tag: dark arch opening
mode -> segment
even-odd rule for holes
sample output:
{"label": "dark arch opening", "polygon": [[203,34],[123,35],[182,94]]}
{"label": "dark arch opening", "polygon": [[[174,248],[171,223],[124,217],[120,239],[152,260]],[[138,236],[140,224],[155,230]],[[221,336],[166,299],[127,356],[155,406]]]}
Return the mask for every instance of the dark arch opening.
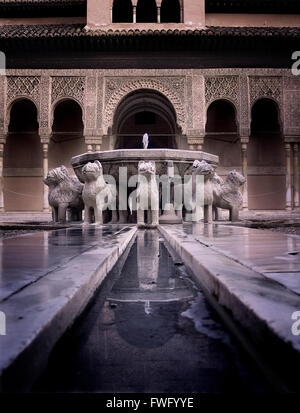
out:
{"label": "dark arch opening", "polygon": [[131,0],[114,0],[112,14],[112,22],[115,23],[119,22],[122,23],[132,23],[133,21],[133,9]]}
{"label": "dark arch opening", "polygon": [[248,178],[249,208],[262,210],[271,209],[285,209],[285,174],[279,171],[284,169],[285,163],[284,144],[281,130],[279,112],[277,104],[272,99],[264,98],[259,100],[253,105],[251,115],[251,131],[248,149],[248,163],[250,174]]}
{"label": "dark arch opening", "polygon": [[239,167],[241,164],[241,155],[240,142],[237,131],[238,127],[236,119],[236,112],[235,108],[231,102],[223,100],[219,100],[212,103],[207,110],[207,114],[206,133],[204,143],[204,151],[218,155],[220,159],[220,166],[225,167]]}
{"label": "dark arch opening", "polygon": [[234,106],[230,102],[223,100],[219,100],[212,103],[209,107],[207,113],[206,133],[236,133],[237,131],[236,114]]}
{"label": "dark arch opening", "polygon": [[38,130],[37,111],[35,104],[31,101],[27,99],[23,99],[15,102],[12,106],[10,113],[10,117],[9,132],[26,132],[33,133]]}
{"label": "dark arch opening", "polygon": [[26,98],[15,102],[11,107],[7,141],[4,152],[4,202],[6,211],[41,211],[43,207],[42,201],[43,185],[42,181],[43,171],[42,169],[43,165],[42,146],[40,140],[38,130],[38,118],[37,109],[34,103]]}
{"label": "dark arch opening", "polygon": [[136,12],[136,17],[137,23],[146,23],[157,22],[157,6],[155,0],[138,0]]}
{"label": "dark arch opening", "polygon": [[163,0],[161,6],[161,23],[180,23],[181,20],[180,15],[181,15],[180,6],[179,0]]}
{"label": "dark arch opening", "polygon": [[79,104],[73,100],[69,99],[60,102],[55,106],[54,113],[51,139],[49,147],[49,168],[51,169],[63,164],[70,168],[71,168],[70,162],[72,157],[86,151],[86,146],[84,141],[83,132],[82,110]]}
{"label": "dark arch opening", "polygon": [[132,93],[124,98],[117,109],[114,118],[113,133],[117,136],[115,149],[125,149],[142,148],[142,137],[144,133],[148,133],[150,137],[149,144],[149,148],[176,148],[176,142],[175,137],[177,130],[176,119],[176,115],[173,107],[169,100],[159,93],[147,90],[141,90]]}
{"label": "dark arch opening", "polygon": [[279,114],[277,106],[275,102],[270,99],[263,98],[259,100],[253,105],[252,112],[251,133],[254,134],[279,133],[280,131]]}

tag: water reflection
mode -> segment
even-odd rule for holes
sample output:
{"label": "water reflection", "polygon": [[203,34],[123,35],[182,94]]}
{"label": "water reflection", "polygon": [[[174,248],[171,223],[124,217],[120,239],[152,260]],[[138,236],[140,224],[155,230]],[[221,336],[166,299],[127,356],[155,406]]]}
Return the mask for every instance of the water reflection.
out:
{"label": "water reflection", "polygon": [[190,280],[180,260],[173,261],[156,231],[139,231],[130,252],[120,259],[119,265],[115,266],[97,294],[93,303],[82,318],[57,346],[51,355],[49,365],[44,376],[36,385],[35,391],[83,392],[130,393],[144,392],[189,393],[235,393],[243,391],[260,391],[261,381],[259,377],[248,373],[240,359],[238,352],[208,306],[201,292]]}
{"label": "water reflection", "polygon": [[194,297],[195,293],[191,285],[181,278],[165,246],[159,240],[159,233],[155,231],[138,231],[137,240],[132,248],[119,279],[115,284],[107,299],[114,312],[114,319],[120,336],[129,343],[138,347],[153,347],[160,346],[169,340],[175,334],[179,315],[184,302]]}
{"label": "water reflection", "polygon": [[114,286],[108,298],[109,301],[124,302],[138,302],[147,303],[147,312],[152,302],[168,302],[188,299],[194,296],[193,290],[190,285],[180,277],[171,257],[163,243],[159,241],[159,234],[156,230],[151,231],[147,230],[138,232],[136,241],[124,266],[121,276]]}

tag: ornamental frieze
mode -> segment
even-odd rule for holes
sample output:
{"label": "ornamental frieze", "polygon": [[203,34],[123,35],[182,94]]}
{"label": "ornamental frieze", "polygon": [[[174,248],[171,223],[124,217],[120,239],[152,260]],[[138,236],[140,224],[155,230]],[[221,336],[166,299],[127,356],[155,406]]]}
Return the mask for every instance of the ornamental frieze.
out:
{"label": "ornamental frieze", "polygon": [[7,101],[9,102],[18,96],[29,97],[33,99],[38,105],[40,94],[39,95],[40,78],[37,76],[9,76],[7,79]]}
{"label": "ornamental frieze", "polygon": [[81,76],[82,77],[72,76],[53,76],[52,79],[52,92],[51,97],[52,103],[56,101],[60,98],[67,97],[73,98],[79,102],[83,105],[84,104],[85,82],[85,77]]}
{"label": "ornamental frieze", "polygon": [[261,98],[270,98],[276,100],[281,106],[282,100],[282,76],[267,76],[269,77],[261,76],[250,76],[250,101],[251,105],[257,100]]}
{"label": "ornamental frieze", "polygon": [[228,99],[232,101],[238,105],[239,103],[239,76],[215,76],[213,77],[205,77],[205,97],[207,106],[214,101],[220,99]]}

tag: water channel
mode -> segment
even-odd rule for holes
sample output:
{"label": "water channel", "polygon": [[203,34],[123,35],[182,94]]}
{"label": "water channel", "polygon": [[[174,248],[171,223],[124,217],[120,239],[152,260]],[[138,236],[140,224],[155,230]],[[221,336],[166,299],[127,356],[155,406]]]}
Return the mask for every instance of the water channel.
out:
{"label": "water channel", "polygon": [[139,230],[136,238],[110,273],[83,314],[58,343],[51,354],[46,371],[32,389],[36,392],[102,392],[109,393],[134,392],[145,393],[152,392],[191,393],[264,393],[270,390],[263,377],[219,320],[218,316],[210,306],[199,286],[196,285],[183,264],[173,251],[169,248],[156,230]]}

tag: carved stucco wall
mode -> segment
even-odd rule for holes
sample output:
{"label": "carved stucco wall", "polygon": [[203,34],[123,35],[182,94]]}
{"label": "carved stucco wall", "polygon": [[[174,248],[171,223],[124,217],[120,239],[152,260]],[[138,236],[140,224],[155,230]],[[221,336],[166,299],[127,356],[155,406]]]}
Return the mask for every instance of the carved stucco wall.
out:
{"label": "carved stucco wall", "polygon": [[285,76],[283,80],[284,84],[283,106],[284,112],[285,136],[296,136],[300,137],[300,76]]}
{"label": "carved stucco wall", "polygon": [[205,101],[206,103],[205,120],[208,107],[216,100],[226,100],[232,103],[235,108],[236,112],[237,122],[239,126],[241,122],[240,117],[241,110],[240,109],[240,80],[239,76],[209,76],[205,78]]}
{"label": "carved stucco wall", "polygon": [[7,76],[6,93],[6,115],[4,123],[5,132],[7,132],[10,118],[10,110],[11,106],[15,100],[19,99],[24,98],[30,99],[36,106],[39,117],[40,107],[40,97],[41,93],[40,88],[40,76]]}
{"label": "carved stucco wall", "polygon": [[108,133],[109,128],[112,127],[114,114],[120,102],[129,94],[140,89],[144,89],[158,91],[168,99],[174,107],[177,118],[177,122],[184,134],[186,130],[185,93],[185,77],[150,77],[130,78],[126,77],[114,78],[109,78],[105,79],[105,92],[103,116],[103,127],[104,133]]}
{"label": "carved stucco wall", "polygon": [[156,75],[151,71],[149,76],[139,74],[135,76],[114,75],[107,76],[92,70],[76,76],[72,70],[68,76],[65,70],[62,76],[45,71],[39,75],[13,75],[0,79],[0,104],[0,133],[7,132],[11,104],[18,98],[30,98],[37,106],[41,136],[50,135],[53,117],[53,109],[58,101],[69,98],[77,101],[83,109],[83,118],[86,136],[107,134],[112,125],[115,111],[122,99],[136,90],[145,89],[158,91],[170,101],[174,108],[177,118],[177,122],[184,135],[204,135],[207,107],[214,101],[220,99],[229,100],[235,106],[241,136],[249,136],[251,117],[251,107],[259,98],[270,98],[277,102],[281,113],[282,122],[284,126],[284,134],[300,136],[300,77],[293,76],[286,71],[282,71],[276,76],[264,75],[263,69],[261,74],[250,70],[231,70],[226,71],[215,70],[180,71],[179,75],[165,75],[155,71]]}

